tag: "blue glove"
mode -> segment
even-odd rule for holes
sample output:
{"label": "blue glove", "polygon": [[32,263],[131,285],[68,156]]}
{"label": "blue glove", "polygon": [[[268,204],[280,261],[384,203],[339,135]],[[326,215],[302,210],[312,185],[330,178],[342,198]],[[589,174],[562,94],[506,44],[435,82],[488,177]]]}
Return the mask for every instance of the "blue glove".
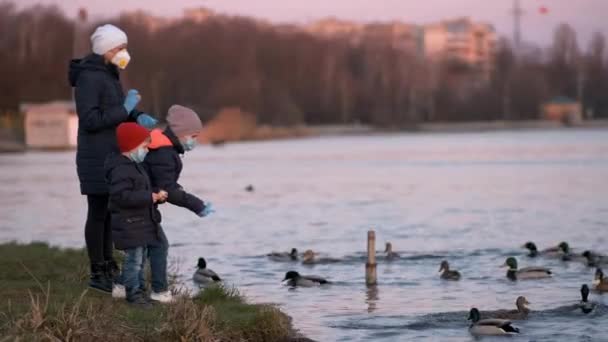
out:
{"label": "blue glove", "polygon": [[141,98],[137,90],[133,89],[129,90],[125,98],[124,105],[123,105],[129,115],[132,112],[139,102]]}
{"label": "blue glove", "polygon": [[203,217],[205,217],[215,212],[215,211],[212,204],[213,203],[207,202],[205,205],[204,209],[198,214],[198,216]]}
{"label": "blue glove", "polygon": [[138,124],[146,128],[151,129],[155,127],[158,122],[158,120],[148,114],[144,113],[143,113],[138,116],[136,120]]}

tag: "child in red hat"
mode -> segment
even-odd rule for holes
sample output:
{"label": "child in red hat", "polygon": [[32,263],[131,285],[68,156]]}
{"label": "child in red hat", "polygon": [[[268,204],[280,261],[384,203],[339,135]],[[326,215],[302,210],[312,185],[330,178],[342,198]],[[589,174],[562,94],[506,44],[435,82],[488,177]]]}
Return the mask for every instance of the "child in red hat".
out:
{"label": "child in red hat", "polygon": [[117,142],[121,153],[110,155],[105,162],[106,175],[109,186],[109,209],[111,216],[112,238],[116,249],[125,251],[125,257],[122,269],[122,281],[125,287],[127,301],[140,306],[149,307],[150,303],[145,291],[144,264],[149,255],[153,274],[155,264],[166,264],[166,259],[161,262],[152,259],[165,254],[152,252],[156,248],[162,248],[166,239],[157,214],[154,205],[158,203],[163,203],[167,198],[167,193],[163,191],[153,192],[147,173],[141,164],[145,158],[150,140],[150,136],[147,129],[133,122],[119,124],[116,131]]}

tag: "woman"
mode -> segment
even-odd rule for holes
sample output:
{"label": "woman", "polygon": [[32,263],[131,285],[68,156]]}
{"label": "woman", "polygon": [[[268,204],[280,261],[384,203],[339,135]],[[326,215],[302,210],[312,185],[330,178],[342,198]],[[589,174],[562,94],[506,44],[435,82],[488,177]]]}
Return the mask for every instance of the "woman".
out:
{"label": "woman", "polygon": [[81,193],[87,196],[88,210],[85,232],[85,238],[90,264],[90,287],[108,293],[112,293],[113,279],[118,275],[118,268],[112,256],[112,240],[108,204],[108,186],[105,179],[104,164],[107,156],[113,152],[118,152],[115,133],[116,127],[121,123],[127,121],[136,121],[141,125],[151,129],[158,121],[146,113],[142,113],[135,108],[140,100],[140,94],[132,88],[125,97],[119,78],[119,69],[125,69],[130,61],[130,57],[127,51],[127,36],[123,31],[112,25],[104,25],[97,28],[91,37],[93,53],[81,59],[72,60],[69,67],[69,81],[74,90],[76,109],[79,118],[78,139],[76,161]]}

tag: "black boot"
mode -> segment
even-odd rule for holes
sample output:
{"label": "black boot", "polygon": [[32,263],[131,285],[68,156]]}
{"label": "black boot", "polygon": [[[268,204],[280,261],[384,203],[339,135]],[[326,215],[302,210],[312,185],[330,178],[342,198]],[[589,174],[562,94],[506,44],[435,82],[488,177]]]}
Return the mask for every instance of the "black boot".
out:
{"label": "black boot", "polygon": [[105,261],[101,263],[91,263],[91,274],[89,282],[89,287],[105,293],[112,294],[112,283],[111,279],[107,275],[106,266]]}
{"label": "black boot", "polygon": [[121,273],[121,271],[117,264],[114,260],[106,260],[105,263],[105,268],[107,276],[112,282],[113,283],[118,284],[122,284]]}
{"label": "black boot", "polygon": [[136,291],[135,293],[131,295],[127,295],[127,302],[133,306],[138,307],[144,309],[149,309],[153,307],[153,304],[147,297],[144,293],[140,291]]}

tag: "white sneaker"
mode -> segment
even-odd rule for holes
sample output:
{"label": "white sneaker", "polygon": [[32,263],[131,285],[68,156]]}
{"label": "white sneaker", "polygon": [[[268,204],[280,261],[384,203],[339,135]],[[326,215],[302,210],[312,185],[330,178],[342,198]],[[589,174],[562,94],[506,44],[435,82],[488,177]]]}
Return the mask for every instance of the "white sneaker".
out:
{"label": "white sneaker", "polygon": [[166,291],[158,293],[154,292],[150,295],[150,299],[162,303],[172,303],[176,300],[175,299],[170,291]]}
{"label": "white sneaker", "polygon": [[112,293],[112,298],[121,299],[125,299],[126,297],[126,288],[122,285],[118,284],[114,284],[113,286]]}

